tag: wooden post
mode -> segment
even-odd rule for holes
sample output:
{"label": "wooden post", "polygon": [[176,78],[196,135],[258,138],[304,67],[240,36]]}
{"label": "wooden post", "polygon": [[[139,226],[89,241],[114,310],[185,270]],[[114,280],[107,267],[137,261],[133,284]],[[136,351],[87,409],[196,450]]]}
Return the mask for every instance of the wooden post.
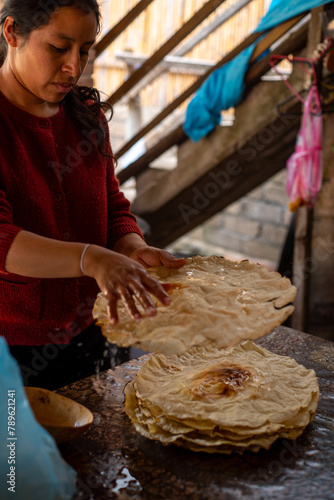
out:
{"label": "wooden post", "polygon": [[333,141],[334,119],[333,114],[325,114],[323,118],[323,151],[324,167],[323,186],[317,203],[314,209],[313,231],[312,238],[312,256],[310,274],[309,319],[309,332],[334,341],[334,145]]}
{"label": "wooden post", "polygon": [[[292,318],[292,327],[304,331],[334,340],[334,149],[333,138],[334,118],[333,114],[323,114],[323,157],[324,167],[323,186],[316,204],[313,210],[303,207],[298,211],[296,224],[294,262],[294,281],[298,288],[295,313]],[[332,8],[328,7],[320,7],[313,10],[309,33],[308,56],[312,56],[313,51],[318,43],[322,41],[325,35],[328,22],[333,19]]]}
{"label": "wooden post", "polygon": [[[125,140],[129,141],[140,129],[142,125],[142,111],[140,95],[138,94],[130,99],[127,104],[128,108],[128,114],[125,127]],[[134,73],[135,69],[135,64],[130,64],[132,63],[128,62],[127,63],[128,76],[130,76]],[[127,49],[127,52],[132,52],[132,49]]]}
{"label": "wooden post", "polygon": [[[291,324],[293,328],[304,331],[309,331],[309,315],[308,315],[310,291],[310,264],[312,260],[311,251],[312,241],[313,211],[308,207],[300,207],[297,212],[295,227],[294,257],[293,260],[293,281],[297,288],[297,296],[295,302],[295,311],[292,317]],[[311,57],[317,45],[322,39],[322,22],[323,6],[312,10],[312,15],[309,27],[308,36],[307,56]]]}
{"label": "wooden post", "polygon": [[304,206],[299,208],[296,215],[295,230],[294,252],[293,263],[293,282],[297,288],[297,295],[294,303],[295,310],[291,320],[291,324],[292,328],[303,331],[308,331],[308,313],[309,289],[309,270],[308,265],[311,258],[311,245],[313,218],[313,210]]}

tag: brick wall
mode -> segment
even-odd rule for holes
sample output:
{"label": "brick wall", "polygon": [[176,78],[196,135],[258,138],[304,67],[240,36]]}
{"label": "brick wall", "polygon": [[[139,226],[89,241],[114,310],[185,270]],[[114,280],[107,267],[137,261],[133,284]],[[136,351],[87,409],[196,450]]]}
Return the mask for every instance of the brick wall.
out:
{"label": "brick wall", "polygon": [[260,262],[273,269],[277,269],[291,218],[291,214],[288,209],[288,199],[285,189],[285,170],[281,172],[245,197],[228,207],[222,212],[213,217],[206,223],[192,231],[169,247],[171,251],[178,253],[208,255],[213,254],[222,255],[228,258],[239,260],[246,258],[254,262]]}

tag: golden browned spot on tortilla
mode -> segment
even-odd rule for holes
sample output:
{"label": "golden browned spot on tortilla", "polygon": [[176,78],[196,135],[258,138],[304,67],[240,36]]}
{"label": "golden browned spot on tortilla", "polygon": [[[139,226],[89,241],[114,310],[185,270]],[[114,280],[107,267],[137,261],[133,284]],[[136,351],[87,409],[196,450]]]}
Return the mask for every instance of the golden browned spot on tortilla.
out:
{"label": "golden browned spot on tortilla", "polygon": [[217,365],[199,374],[193,379],[191,384],[188,388],[190,392],[199,397],[204,398],[209,398],[228,397],[233,395],[244,388],[251,375],[251,373],[247,370],[237,366],[229,367]]}

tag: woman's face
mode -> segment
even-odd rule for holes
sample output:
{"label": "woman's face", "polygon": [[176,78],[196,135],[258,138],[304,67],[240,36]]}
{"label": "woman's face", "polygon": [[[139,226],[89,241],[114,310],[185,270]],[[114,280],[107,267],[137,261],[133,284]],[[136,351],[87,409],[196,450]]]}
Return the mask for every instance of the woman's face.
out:
{"label": "woman's face", "polygon": [[18,37],[16,50],[11,50],[10,63],[15,79],[20,86],[22,91],[29,94],[36,101],[54,104],[61,102],[65,96],[77,82],[87,63],[89,55],[89,51],[95,40],[97,25],[96,17],[93,12],[86,14],[82,11],[74,7],[60,7],[51,17],[48,24],[31,32],[27,40]]}

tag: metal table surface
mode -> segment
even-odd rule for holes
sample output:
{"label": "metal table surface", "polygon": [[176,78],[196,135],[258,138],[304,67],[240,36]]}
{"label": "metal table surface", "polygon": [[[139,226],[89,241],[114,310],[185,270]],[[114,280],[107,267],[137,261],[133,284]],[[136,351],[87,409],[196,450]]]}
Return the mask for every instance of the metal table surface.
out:
{"label": "metal table surface", "polygon": [[75,499],[93,499],[102,500],[111,498],[157,500],[161,499],[176,500],[187,498],[194,500],[230,500],[235,499],[334,500],[334,343],[329,341],[284,327],[279,327],[258,341],[260,345],[277,354],[290,356],[307,368],[313,368],[318,376],[321,394],[316,418],[296,441],[280,439],[268,451],[264,450],[257,453],[247,452],[241,456],[237,454],[227,455],[196,453],[174,446],[164,446],[160,443],[143,438],[136,433],[123,409],[123,386],[134,377],[148,355],[130,361],[104,373],[90,377],[62,388],[58,392],[83,404],[94,413],[94,424],[86,434],[60,447],[63,457],[78,472],[78,489]]}

